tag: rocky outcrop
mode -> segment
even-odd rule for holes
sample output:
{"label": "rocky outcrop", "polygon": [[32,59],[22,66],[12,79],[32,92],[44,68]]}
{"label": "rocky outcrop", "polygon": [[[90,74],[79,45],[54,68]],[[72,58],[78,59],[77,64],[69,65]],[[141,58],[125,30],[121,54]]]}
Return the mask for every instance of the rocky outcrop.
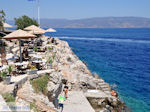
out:
{"label": "rocky outcrop", "polygon": [[27,81],[22,88],[18,90],[17,95],[16,103],[17,102],[19,104],[25,102],[27,103],[25,104],[30,104],[34,102],[35,102],[35,104],[38,109],[38,110],[42,111],[51,112],[55,112],[57,111],[53,109],[53,105],[49,100],[47,96],[45,96],[41,93],[35,93],[32,87],[32,86],[29,81]]}
{"label": "rocky outcrop", "polygon": [[62,83],[61,79],[62,81],[61,74],[58,72],[54,72],[49,75],[51,81],[48,82],[47,88],[48,92],[47,95],[49,99],[49,101],[53,102],[52,101],[54,100],[55,97],[56,99],[61,92],[62,90]]}
{"label": "rocky outcrop", "polygon": [[105,80],[103,80],[98,77],[93,77],[97,75],[94,75],[92,74],[87,67],[84,62],[81,61],[73,52],[69,46],[67,42],[56,39],[58,44],[55,46],[53,47],[55,48],[57,52],[54,54],[56,55],[55,60],[53,64],[53,65],[58,72],[59,70],[61,74],[64,79],[67,79],[71,86],[70,88],[76,90],[96,89],[100,89],[105,92],[109,94],[110,92],[110,88],[108,84],[103,81]]}
{"label": "rocky outcrop", "polygon": [[[48,75],[49,77],[49,81],[47,85],[47,91],[46,95],[44,95],[41,93],[35,93],[33,88],[31,84],[30,85],[30,81],[28,81],[22,86],[23,87],[19,89],[17,93],[16,103],[19,105],[20,104],[28,104],[35,103],[35,104],[38,109],[38,110],[42,111],[51,112],[55,112],[56,110],[55,111],[54,107],[53,103],[52,103],[55,97],[59,97],[58,96],[62,90],[62,84],[61,79],[62,81],[61,74],[58,72],[54,71],[52,72]],[[32,80],[34,80],[33,78]]]}
{"label": "rocky outcrop", "polygon": [[102,98],[88,98],[88,99],[90,103],[96,111],[97,112],[99,112],[101,110],[108,112],[126,112],[127,110],[127,108],[123,102],[122,102],[117,98],[104,98],[106,99]]}
{"label": "rocky outcrop", "polygon": [[54,58],[56,59],[53,64],[54,67],[55,65],[56,70],[60,72],[62,76],[63,79],[67,79],[70,91],[77,91],[77,90],[85,92],[89,89],[96,89],[103,92],[109,97],[101,98],[94,98],[90,97],[89,100],[93,105],[96,101],[97,106],[103,110],[105,109],[108,111],[116,112],[117,111],[124,112],[125,104],[122,102],[116,97],[111,97],[111,93],[109,84],[107,83],[99,77],[96,73],[94,74],[91,73],[84,62],[81,61],[72,51],[67,42],[57,39],[57,46],[54,46],[57,52],[55,54],[56,57]]}

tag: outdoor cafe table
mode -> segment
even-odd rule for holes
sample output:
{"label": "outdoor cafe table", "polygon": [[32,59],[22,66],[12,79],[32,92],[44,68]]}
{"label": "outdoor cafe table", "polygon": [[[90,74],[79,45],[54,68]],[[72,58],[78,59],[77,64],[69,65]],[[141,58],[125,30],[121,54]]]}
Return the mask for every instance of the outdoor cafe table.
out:
{"label": "outdoor cafe table", "polygon": [[42,63],[44,61],[36,60],[31,62],[35,63]]}
{"label": "outdoor cafe table", "polygon": [[20,63],[15,63],[15,66],[18,68],[16,69],[20,71],[18,72],[22,72],[22,71],[24,68],[26,64],[27,66],[28,62],[21,62],[23,63],[18,62]]}
{"label": "outdoor cafe table", "polygon": [[36,55],[34,54],[29,54],[29,56],[31,56],[32,57]]}
{"label": "outdoor cafe table", "polygon": [[46,44],[46,47],[54,47],[54,45],[50,44]]}
{"label": "outdoor cafe table", "polygon": [[14,55],[11,53],[7,54],[6,53],[6,58],[7,60],[11,58],[13,58]]}
{"label": "outdoor cafe table", "polygon": [[23,63],[18,62],[20,63],[15,63],[16,66],[20,66],[27,65],[29,63],[27,62],[21,62]]}
{"label": "outdoor cafe table", "polygon": [[36,67],[39,71],[41,68],[40,62],[41,63],[44,61],[37,60],[33,61],[32,62],[36,64]]}
{"label": "outdoor cafe table", "polygon": [[36,54],[30,54],[28,55],[35,58],[39,58],[37,59],[41,58],[42,58],[42,57]]}

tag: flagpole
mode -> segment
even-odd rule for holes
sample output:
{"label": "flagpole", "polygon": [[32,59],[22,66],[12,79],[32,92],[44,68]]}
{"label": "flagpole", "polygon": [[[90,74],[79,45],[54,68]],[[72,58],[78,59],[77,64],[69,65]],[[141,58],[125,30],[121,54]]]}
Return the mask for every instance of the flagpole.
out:
{"label": "flagpole", "polygon": [[40,7],[39,0],[38,1],[38,23],[40,27]]}

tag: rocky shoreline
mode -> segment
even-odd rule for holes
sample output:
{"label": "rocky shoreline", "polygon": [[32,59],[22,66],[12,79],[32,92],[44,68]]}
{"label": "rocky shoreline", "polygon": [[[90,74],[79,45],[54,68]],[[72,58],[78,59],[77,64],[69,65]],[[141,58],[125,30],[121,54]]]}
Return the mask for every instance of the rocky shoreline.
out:
{"label": "rocky shoreline", "polygon": [[107,83],[96,74],[92,74],[87,67],[84,62],[81,61],[73,52],[69,46],[67,42],[57,39],[58,44],[59,43],[56,48],[56,60],[59,60],[55,62],[54,61],[54,66],[56,66],[58,70],[65,79],[67,79],[70,85],[70,91],[82,91],[85,93],[90,89],[98,90],[103,92],[107,95],[106,97],[100,96],[95,98],[95,95],[93,98],[92,96],[88,97],[88,99],[92,106],[97,106],[98,108],[94,110],[108,110],[116,112],[118,111],[121,112],[125,112],[126,108],[127,109],[124,103],[120,101],[120,99],[116,97],[112,97],[111,94],[111,89],[108,83]]}
{"label": "rocky shoreline", "polygon": [[[68,80],[69,92],[79,91],[83,93],[83,94],[88,100],[90,104],[96,112],[126,112],[126,105],[122,102],[121,102],[119,98],[111,96],[111,90],[109,84],[104,81],[103,79],[99,78],[97,74],[92,74],[85,64],[85,63],[80,60],[73,52],[66,41],[61,41],[63,40],[56,39],[56,44],[52,45],[52,50],[45,54],[46,58],[47,57],[51,54],[52,55],[54,59],[52,65],[53,72],[46,74],[48,75],[48,79],[47,88],[46,87],[47,92],[43,94],[42,92],[36,94],[31,84],[31,80],[34,80],[39,77],[35,77],[31,78],[17,91],[16,98],[16,102],[15,100],[16,105],[34,105],[34,107],[38,110],[42,112],[58,112],[58,110],[54,107],[53,103],[54,99],[61,93],[63,86],[62,80]],[[36,112],[35,109],[31,109],[31,111],[35,111]]]}

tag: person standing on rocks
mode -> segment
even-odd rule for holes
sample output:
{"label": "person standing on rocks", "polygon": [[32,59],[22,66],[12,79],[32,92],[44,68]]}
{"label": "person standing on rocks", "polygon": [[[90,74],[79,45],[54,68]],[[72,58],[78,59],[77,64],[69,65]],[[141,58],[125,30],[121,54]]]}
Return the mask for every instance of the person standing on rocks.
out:
{"label": "person standing on rocks", "polygon": [[63,90],[65,94],[65,98],[67,99],[68,97],[68,89],[67,82],[66,82]]}

